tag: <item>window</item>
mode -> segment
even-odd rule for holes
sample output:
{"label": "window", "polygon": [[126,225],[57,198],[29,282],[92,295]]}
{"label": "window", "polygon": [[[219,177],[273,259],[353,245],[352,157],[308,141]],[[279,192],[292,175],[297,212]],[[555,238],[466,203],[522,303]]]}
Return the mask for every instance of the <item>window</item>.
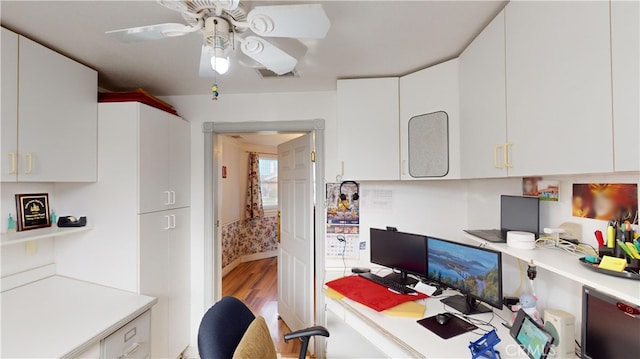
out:
{"label": "window", "polygon": [[263,204],[263,208],[274,208],[278,206],[278,161],[276,156],[260,155],[259,162],[260,180]]}

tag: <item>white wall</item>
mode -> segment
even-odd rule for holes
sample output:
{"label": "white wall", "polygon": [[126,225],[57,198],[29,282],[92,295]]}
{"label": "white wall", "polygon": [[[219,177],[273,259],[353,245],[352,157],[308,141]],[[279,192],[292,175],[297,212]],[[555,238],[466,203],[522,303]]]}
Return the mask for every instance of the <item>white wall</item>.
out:
{"label": "white wall", "polygon": [[192,302],[192,346],[196,347],[197,329],[205,310],[204,295],[204,216],[204,191],[204,135],[202,131],[202,123],[211,121],[216,122],[290,121],[297,120],[325,119],[327,178],[334,178],[337,171],[336,148],[336,115],[335,92],[331,92],[238,94],[226,94],[222,92],[218,100],[213,101],[209,95],[184,96],[174,96],[162,98],[175,106],[179,114],[191,122],[191,211],[192,215],[191,226],[192,240],[191,244]]}
{"label": "white wall", "polygon": [[229,137],[223,135],[222,144],[221,165],[227,167],[227,179],[221,179],[222,191],[222,210],[220,214],[221,226],[243,219],[245,200],[245,192],[247,185],[248,154],[238,142]]}
{"label": "white wall", "polygon": [[[25,244],[19,244],[7,246],[3,246],[0,250],[1,254],[1,262],[0,276],[5,276],[42,266],[54,263],[54,239],[50,238],[36,241],[37,251],[32,255],[27,255],[25,248]],[[36,193],[49,193],[50,209],[56,210],[56,198],[53,184],[49,183],[2,183],[0,191],[1,208],[1,232],[5,233],[7,229],[9,212],[16,219],[16,213],[15,194]]]}

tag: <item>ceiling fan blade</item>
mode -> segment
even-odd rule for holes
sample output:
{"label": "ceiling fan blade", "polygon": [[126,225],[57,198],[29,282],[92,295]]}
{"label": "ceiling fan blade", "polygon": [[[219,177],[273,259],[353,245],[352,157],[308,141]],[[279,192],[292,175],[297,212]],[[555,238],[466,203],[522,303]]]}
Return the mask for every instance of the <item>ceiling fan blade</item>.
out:
{"label": "ceiling fan blade", "polygon": [[172,37],[182,36],[194,31],[198,30],[193,27],[177,23],[165,23],[160,24],[124,29],[108,31],[104,33],[119,41],[127,43],[162,39]]}
{"label": "ceiling fan blade", "polygon": [[296,59],[264,39],[254,36],[248,36],[242,40],[240,48],[243,53],[263,65],[268,69],[279,75],[282,75],[293,70],[297,63]]}
{"label": "ceiling fan blade", "polygon": [[252,9],[247,16],[247,22],[252,31],[260,36],[279,37],[306,38],[324,38],[330,27],[330,21],[321,5],[317,4],[304,4],[300,5],[258,6]]}

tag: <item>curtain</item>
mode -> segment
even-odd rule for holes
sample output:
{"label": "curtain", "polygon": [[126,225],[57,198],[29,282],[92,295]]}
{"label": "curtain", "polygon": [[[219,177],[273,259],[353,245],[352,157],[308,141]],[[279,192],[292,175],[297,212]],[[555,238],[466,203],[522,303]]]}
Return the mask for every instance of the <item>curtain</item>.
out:
{"label": "curtain", "polygon": [[260,218],[264,216],[259,173],[259,157],[257,153],[253,152],[249,154],[248,188],[247,191],[246,206],[245,213],[247,219]]}

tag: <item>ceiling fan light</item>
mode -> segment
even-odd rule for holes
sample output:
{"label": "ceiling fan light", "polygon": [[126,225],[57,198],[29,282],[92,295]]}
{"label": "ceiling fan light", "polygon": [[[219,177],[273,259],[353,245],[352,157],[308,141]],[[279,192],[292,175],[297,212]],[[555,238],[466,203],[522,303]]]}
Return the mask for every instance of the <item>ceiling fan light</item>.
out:
{"label": "ceiling fan light", "polygon": [[211,65],[213,69],[214,70],[221,75],[226,73],[228,71],[230,63],[229,61],[229,57],[215,56],[214,55],[211,59]]}

